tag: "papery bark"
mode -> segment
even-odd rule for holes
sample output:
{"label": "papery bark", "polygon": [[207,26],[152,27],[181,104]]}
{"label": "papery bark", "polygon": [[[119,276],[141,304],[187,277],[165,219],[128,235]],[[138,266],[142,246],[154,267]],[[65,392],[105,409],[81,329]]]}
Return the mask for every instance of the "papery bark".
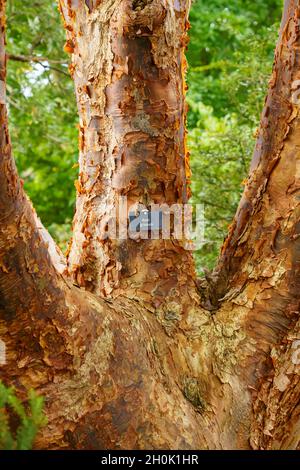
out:
{"label": "papery bark", "polygon": [[[60,3],[67,33],[66,50],[72,53],[71,71],[74,79],[80,120],[80,139],[79,178],[77,184],[77,205],[72,246],[69,258],[69,271],[78,285],[102,296],[116,296],[124,293],[145,303],[149,308],[172,302],[180,302],[184,308],[194,302],[195,290],[195,273],[192,253],[184,248],[187,240],[167,239],[132,240],[126,236],[103,239],[103,235],[111,221],[116,217],[119,226],[121,217],[127,221],[129,208],[139,203],[150,209],[151,204],[169,205],[188,203],[190,174],[188,154],[186,147],[185,114],[185,75],[186,63],[184,52],[187,42],[188,15],[190,4],[189,0],[181,2],[155,0],[138,2],[108,0],[101,2],[88,2],[64,1]],[[128,210],[120,207],[120,197],[127,197]]]}
{"label": "papery bark", "polygon": [[251,445],[255,448],[296,448],[299,444],[299,362],[298,358],[299,344],[299,309],[300,255],[299,220],[300,157],[299,150],[300,122],[299,118],[300,62],[299,54],[300,36],[300,10],[299,1],[285,1],[279,39],[276,49],[272,76],[270,81],[249,176],[240,204],[229,234],[224,244],[219,263],[214,273],[210,294],[210,301],[220,306],[230,300],[235,305],[232,314],[242,313],[242,327],[248,341],[256,351],[247,365],[247,379],[253,390],[254,409],[252,419]]}
{"label": "papery bark", "polygon": [[299,279],[299,109],[295,95],[300,77],[299,50],[299,2],[286,0],[275,62],[251,171],[244,195],[214,274],[198,296],[192,254],[178,241],[148,240],[100,241],[99,232],[112,216],[119,195],[127,195],[132,202],[185,203],[188,199],[189,173],[185,147],[184,54],[189,3],[160,1],[131,3],[127,0],[98,1],[64,0],[60,2],[68,37],[65,49],[72,53],[71,71],[74,77],[80,118],[80,169],[74,238],[69,259],[69,278],[66,273],[64,260],[46,231],[41,226],[24,192],[12,159],[5,102],[4,2],[0,0],[0,84],[2,92],[0,98],[0,335],[7,347],[7,364],[0,368],[0,377],[23,397],[27,388],[32,387],[45,396],[48,424],[37,437],[36,448],[113,449],[294,449],[299,448]]}

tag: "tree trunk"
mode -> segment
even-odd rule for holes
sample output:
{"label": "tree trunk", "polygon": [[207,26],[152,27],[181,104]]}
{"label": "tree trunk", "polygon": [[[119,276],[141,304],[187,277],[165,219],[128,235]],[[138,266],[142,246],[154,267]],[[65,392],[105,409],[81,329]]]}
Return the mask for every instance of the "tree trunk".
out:
{"label": "tree trunk", "polygon": [[66,49],[72,54],[71,74],[74,78],[80,119],[80,166],[73,240],[67,263],[37,218],[18,178],[11,155],[5,100],[4,0],[0,0],[1,29],[0,50],[0,220],[0,335],[7,347],[7,364],[0,369],[1,379],[17,388],[22,397],[30,386],[45,396],[48,423],[38,436],[35,448],[118,449],[300,449],[299,399],[300,395],[299,372],[300,363],[299,280],[299,110],[297,95],[300,81],[299,42],[299,1],[286,0],[273,71],[249,178],[243,197],[214,273],[199,294],[191,252],[186,249],[184,240],[111,239],[102,236],[116,212],[120,226],[119,197],[127,196],[131,204],[142,203],[148,209],[152,203],[169,205],[188,202],[190,175],[185,140],[185,49],[189,1],[61,0],[60,5],[67,33]]}
{"label": "tree trunk", "polygon": [[120,206],[121,197],[127,197],[128,209],[135,204],[143,204],[146,209],[153,204],[170,206],[188,201],[190,171],[186,152],[185,131],[185,62],[184,50],[187,43],[186,31],[189,1],[174,4],[159,0],[135,2],[128,0],[96,2],[60,2],[68,39],[66,49],[73,51],[71,69],[74,80],[80,120],[80,170],[77,185],[77,205],[72,246],[69,257],[70,273],[77,284],[99,295],[114,296],[125,294],[155,308],[168,301],[190,306],[192,293],[195,289],[195,274],[192,253],[184,249],[183,243],[173,238],[169,240],[155,239],[127,239],[121,236],[117,239],[104,237],[106,227],[117,215],[117,225],[121,226],[120,211],[127,221],[128,212]]}

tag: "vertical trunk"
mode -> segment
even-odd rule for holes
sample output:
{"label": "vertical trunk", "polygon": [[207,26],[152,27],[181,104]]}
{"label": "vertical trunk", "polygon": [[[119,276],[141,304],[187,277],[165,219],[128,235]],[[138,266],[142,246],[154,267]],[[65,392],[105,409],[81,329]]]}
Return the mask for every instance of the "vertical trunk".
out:
{"label": "vertical trunk", "polygon": [[148,209],[152,203],[172,205],[178,203],[187,203],[189,196],[189,166],[185,140],[185,62],[184,51],[187,41],[186,31],[188,24],[189,0],[181,2],[155,0],[151,1],[130,1],[78,2],[74,0],[70,2],[61,1],[63,15],[68,35],[66,49],[72,52],[72,73],[74,78],[80,119],[80,167],[77,188],[77,208],[74,226],[74,237],[69,259],[70,271],[75,281],[87,289],[105,296],[118,295],[122,293],[157,307],[164,302],[181,302],[183,306],[191,304],[194,290],[194,266],[192,254],[184,248],[184,242],[175,239],[163,240],[103,239],[103,234],[116,212],[119,225],[121,215],[127,219],[128,212],[118,207],[120,196],[127,196],[128,207],[141,202]]}

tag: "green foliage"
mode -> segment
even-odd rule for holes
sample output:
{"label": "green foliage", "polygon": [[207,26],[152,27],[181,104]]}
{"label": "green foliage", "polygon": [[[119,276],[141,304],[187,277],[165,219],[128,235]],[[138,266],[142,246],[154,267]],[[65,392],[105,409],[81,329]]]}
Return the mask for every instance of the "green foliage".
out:
{"label": "green foliage", "polygon": [[189,69],[188,78],[189,88],[188,101],[190,109],[188,118],[189,134],[189,145],[191,151],[193,202],[205,204],[206,232],[206,244],[196,253],[197,271],[202,272],[203,267],[213,268],[220,248],[238,204],[243,188],[242,184],[247,175],[254,144],[254,135],[257,128],[271,70],[275,46],[277,38],[282,5],[282,0],[210,0],[196,0],[191,11],[191,39],[188,55]]}
{"label": "green foliage", "polygon": [[[281,14],[282,0],[194,0],[191,13],[191,40],[188,52],[189,71],[188,76],[189,89],[188,100],[190,111],[188,118],[189,140],[192,161],[194,202],[204,202],[206,207],[206,244],[195,254],[199,273],[204,266],[210,268],[214,265],[219,249],[235,211],[242,189],[242,181],[246,178],[254,143],[253,135],[258,124],[273,59],[273,55]],[[77,119],[73,83],[67,75],[67,58],[63,51],[64,33],[55,0],[42,0],[34,2],[27,0],[8,0],[8,53],[17,55],[36,56],[50,59],[56,63],[43,60],[39,63],[9,61],[8,78],[8,92],[11,131],[15,157],[26,188],[43,222],[61,245],[64,245],[70,230],[70,223],[73,216],[75,192],[73,182],[76,178],[77,171],[73,166],[77,158]]]}
{"label": "green foliage", "polygon": [[[32,389],[28,393],[28,402],[25,406],[16,395],[14,389],[6,387],[0,380],[0,450],[27,450],[31,449],[38,430],[46,424],[46,419],[43,413],[43,398],[39,396]],[[13,432],[11,429],[11,423],[10,418],[13,413],[14,421],[17,421],[17,429]]]}
{"label": "green foliage", "polygon": [[68,73],[68,58],[63,51],[65,35],[56,1],[44,0],[33,2],[26,0],[8,0],[7,15],[7,52],[11,54],[47,58],[55,63],[43,60],[39,63],[8,60],[8,98],[10,117],[10,128],[14,154],[21,177],[39,215],[52,234],[56,234],[58,224],[61,232],[64,227],[68,230],[74,211],[74,182],[78,172],[73,166],[77,159],[77,114],[73,83]]}

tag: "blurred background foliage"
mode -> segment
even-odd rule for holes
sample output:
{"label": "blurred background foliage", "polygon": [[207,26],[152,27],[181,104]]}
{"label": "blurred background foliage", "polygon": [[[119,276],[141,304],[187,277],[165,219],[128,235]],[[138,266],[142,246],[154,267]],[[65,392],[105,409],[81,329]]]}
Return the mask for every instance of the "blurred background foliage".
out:
{"label": "blurred background foliage", "polygon": [[[206,243],[196,254],[198,271],[213,267],[220,247],[236,208],[242,191],[242,182],[246,177],[254,145],[254,135],[257,128],[270,73],[281,14],[282,0],[194,0],[190,17],[191,27],[190,34],[191,40],[187,54],[189,64],[188,81],[189,86],[188,101],[190,111],[188,116],[189,138],[193,176],[193,202],[205,203],[206,229]],[[68,58],[62,50],[65,40],[56,0],[8,0],[8,43],[7,50],[10,55],[8,66],[8,96],[11,134],[15,158],[26,188],[43,222],[63,248],[69,236],[74,209],[74,181],[77,175],[76,163],[78,150],[77,139],[77,118],[73,84],[68,75]]]}
{"label": "blurred background foliage", "polygon": [[[78,153],[77,135],[78,137],[76,107],[73,84],[68,72],[68,57],[63,50],[65,42],[65,34],[58,9],[58,3],[54,0],[7,0],[7,52],[13,56],[8,62],[8,99],[10,115],[10,126],[13,149],[20,175],[24,181],[26,189],[42,221],[62,246],[70,234],[71,221],[73,216],[75,192],[74,181],[77,176],[78,168],[72,168],[77,159]],[[31,56],[39,62],[30,61]]]}
{"label": "blurred background foliage", "polygon": [[13,387],[6,387],[0,380],[0,450],[31,450],[36,436],[40,428],[46,425],[47,419],[43,411],[44,399],[36,394],[34,390],[28,390],[28,399],[26,403],[16,395]]}

